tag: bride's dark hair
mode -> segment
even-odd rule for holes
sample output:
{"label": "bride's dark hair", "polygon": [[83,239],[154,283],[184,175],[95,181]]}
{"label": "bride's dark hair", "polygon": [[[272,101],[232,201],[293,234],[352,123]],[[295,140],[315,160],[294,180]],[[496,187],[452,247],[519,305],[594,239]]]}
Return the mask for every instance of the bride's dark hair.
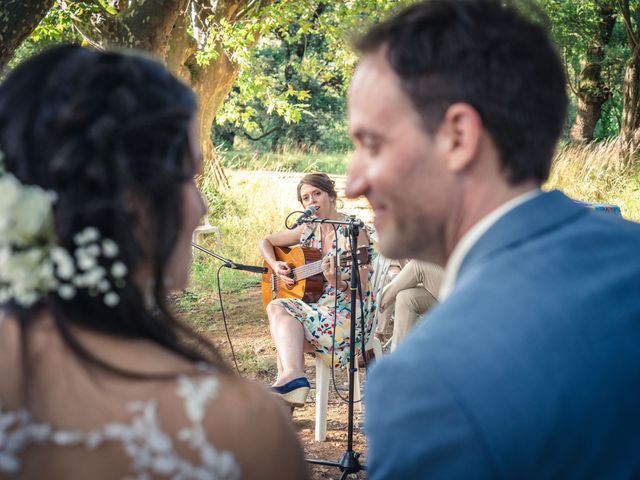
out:
{"label": "bride's dark hair", "polygon": [[[114,335],[132,338],[147,338],[192,361],[204,361],[228,370],[215,347],[173,316],[167,306],[164,271],[181,227],[182,185],[195,174],[198,162],[189,146],[189,131],[197,108],[193,93],[159,64],[142,56],[119,52],[98,52],[76,46],[64,46],[51,49],[28,60],[11,72],[0,87],[0,151],[4,152],[5,168],[25,184],[34,184],[57,193],[54,215],[56,242],[73,254],[75,235],[87,227],[96,227],[102,237],[114,240],[119,248],[119,258],[129,270],[125,284],[118,287],[119,303],[112,307],[86,289],[78,289],[73,299],[63,300],[53,291],[40,304],[48,308],[65,343],[82,358],[111,371],[134,377],[141,376],[133,368],[123,372],[96,358],[79,343],[69,327],[69,323]],[[150,292],[142,292],[130,277],[143,260],[151,265],[153,280]],[[22,327],[24,344],[29,323],[37,307],[20,312],[14,309]],[[139,232],[144,224],[144,246]]]}

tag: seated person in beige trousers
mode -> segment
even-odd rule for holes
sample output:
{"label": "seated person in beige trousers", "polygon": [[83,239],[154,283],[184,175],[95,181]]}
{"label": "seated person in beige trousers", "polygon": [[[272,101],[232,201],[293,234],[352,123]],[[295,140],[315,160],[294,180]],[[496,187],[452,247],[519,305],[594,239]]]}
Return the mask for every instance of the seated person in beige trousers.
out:
{"label": "seated person in beige trousers", "polygon": [[437,301],[443,274],[443,270],[440,266],[430,263],[411,259],[406,265],[383,289],[378,300],[378,321],[375,333],[379,336],[383,335],[388,323],[391,313],[395,312],[391,350],[393,351],[416,323],[419,316],[427,312]]}

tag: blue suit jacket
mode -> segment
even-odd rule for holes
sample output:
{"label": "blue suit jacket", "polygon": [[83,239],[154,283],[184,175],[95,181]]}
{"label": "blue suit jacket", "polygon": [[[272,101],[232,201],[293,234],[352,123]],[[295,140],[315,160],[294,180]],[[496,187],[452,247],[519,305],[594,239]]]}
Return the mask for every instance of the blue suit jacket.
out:
{"label": "blue suit jacket", "polygon": [[463,261],[454,292],[422,321],[394,353],[374,366],[367,382],[365,424],[369,445],[368,462],[371,480],[390,479],[515,478],[519,479],[580,478],[640,478],[640,225],[588,210],[557,191],[540,195],[509,212],[484,234]]}

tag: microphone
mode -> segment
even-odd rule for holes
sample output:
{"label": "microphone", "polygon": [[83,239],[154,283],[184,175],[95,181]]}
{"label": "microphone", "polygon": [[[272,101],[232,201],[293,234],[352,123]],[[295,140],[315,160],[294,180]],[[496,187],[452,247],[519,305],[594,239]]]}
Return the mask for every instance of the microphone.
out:
{"label": "microphone", "polygon": [[230,263],[229,268],[255,273],[267,273],[268,271],[267,267],[257,266],[247,265],[231,262]]}
{"label": "microphone", "polygon": [[294,224],[291,228],[295,228],[304,223],[304,220],[316,213],[318,209],[318,207],[313,205],[307,208],[298,218]]}
{"label": "microphone", "polygon": [[256,273],[267,273],[268,269],[264,267],[260,266],[255,266],[236,263],[226,258],[219,255],[214,252],[203,247],[193,242],[192,241],[192,246],[197,249],[219,260],[228,268]]}

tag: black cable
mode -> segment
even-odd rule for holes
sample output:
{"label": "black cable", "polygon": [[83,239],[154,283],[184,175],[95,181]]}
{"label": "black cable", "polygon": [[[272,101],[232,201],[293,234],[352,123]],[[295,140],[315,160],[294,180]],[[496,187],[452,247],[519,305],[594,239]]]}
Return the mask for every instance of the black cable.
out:
{"label": "black cable", "polygon": [[221,264],[217,271],[217,285],[219,300],[221,308],[221,312],[224,326],[227,338],[229,343],[234,364],[237,372],[241,375],[237,362],[232,342],[230,336],[227,322],[222,298],[220,278],[220,273],[222,269],[228,265]]}
{"label": "black cable", "polygon": [[306,212],[300,211],[294,211],[290,213],[289,213],[285,219],[284,224],[285,224],[285,228],[289,230],[293,230],[297,225],[290,226],[288,223],[289,220],[292,215],[297,214],[303,214]]}
{"label": "black cable", "polygon": [[[334,319],[332,335],[332,346],[331,365],[332,381],[335,394],[343,403],[348,403],[349,399],[342,396],[336,384],[335,377],[335,364],[334,360],[335,350],[335,336],[337,321],[337,304],[338,292],[336,287],[336,294],[334,300]],[[359,266],[355,270],[355,271],[358,288],[357,292],[351,292],[352,294],[356,294],[359,296],[360,308],[360,313],[362,332],[364,332],[364,306],[362,295],[362,290],[360,280]],[[334,223],[333,228],[334,228],[335,250],[336,261],[335,268],[335,277],[337,278],[339,262],[338,253],[338,228]],[[361,340],[362,344],[361,352],[364,358],[365,356],[365,350],[364,333]],[[355,312],[351,312],[351,321],[356,321],[357,316]],[[359,403],[363,400],[359,400],[352,403]],[[351,342],[356,340],[350,338],[349,341]],[[365,368],[366,366],[366,359],[365,357]]]}

